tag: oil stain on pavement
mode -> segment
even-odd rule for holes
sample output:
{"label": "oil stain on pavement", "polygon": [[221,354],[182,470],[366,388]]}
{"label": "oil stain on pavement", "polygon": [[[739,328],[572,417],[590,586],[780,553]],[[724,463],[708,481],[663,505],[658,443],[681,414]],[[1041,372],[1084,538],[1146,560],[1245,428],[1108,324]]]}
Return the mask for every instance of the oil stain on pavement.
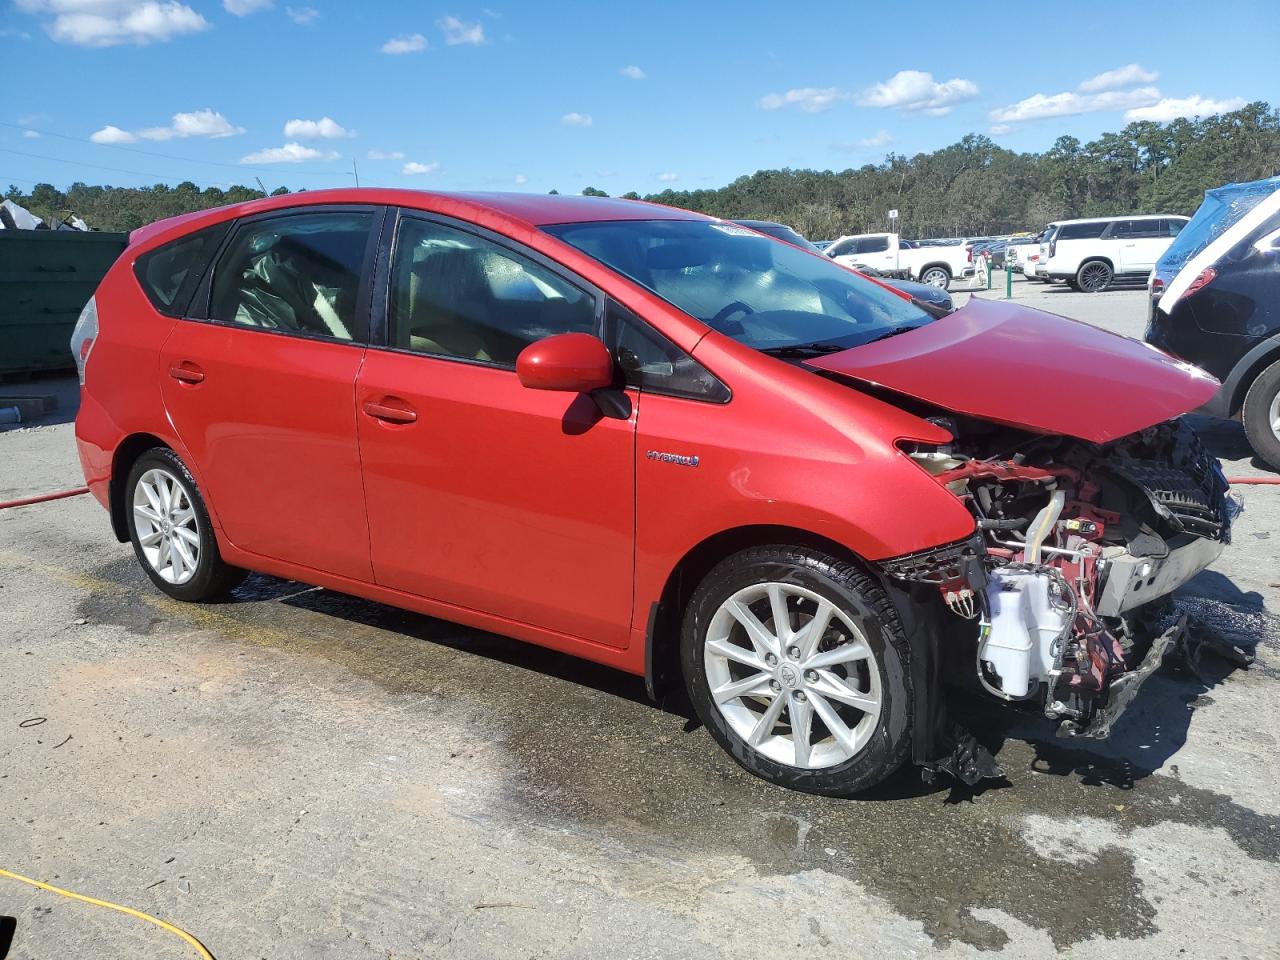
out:
{"label": "oil stain on pavement", "polygon": [[[1009,939],[1003,928],[974,915],[995,908],[1048,935],[1059,949],[1091,937],[1138,939],[1156,932],[1157,904],[1138,876],[1133,851],[1105,839],[1164,824],[1223,830],[1243,857],[1280,863],[1280,817],[1257,813],[1218,793],[1151,772],[1153,767],[1060,741],[1036,719],[980,712],[970,722],[980,737],[994,745],[1013,783],[968,794],[925,785],[909,767],[867,799],[836,800],[783,791],[748,776],[713,744],[679,706],[663,710],[646,702],[642,681],[577,659],[382,605],[254,575],[224,604],[193,607],[157,595],[129,557],[103,566],[93,578],[103,585],[80,604],[79,616],[144,634],[183,628],[211,630],[231,641],[273,647],[328,660],[398,696],[446,698],[488,733],[507,755],[508,780],[484,816],[562,833],[567,827],[654,858],[740,857],[765,876],[822,870],[853,881],[918,923],[938,946],[957,941],[982,949],[1000,949]],[[1163,677],[1161,730],[1185,728],[1193,711],[1212,703],[1200,678],[1176,674]],[[1052,850],[1028,835],[1028,818],[1053,825]],[[1156,759],[1164,762],[1181,741],[1176,736]]]}

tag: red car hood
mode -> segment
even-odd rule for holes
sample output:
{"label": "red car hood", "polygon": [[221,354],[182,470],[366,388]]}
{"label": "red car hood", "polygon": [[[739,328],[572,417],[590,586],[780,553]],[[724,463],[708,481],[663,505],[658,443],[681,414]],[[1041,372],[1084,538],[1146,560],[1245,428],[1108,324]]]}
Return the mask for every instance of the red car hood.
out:
{"label": "red car hood", "polygon": [[1110,441],[1197,408],[1212,397],[1220,384],[1209,374],[1145,344],[1076,321],[1008,303],[974,298],[961,310],[918,329],[877,342],[807,361],[808,365],[856,381],[886,388],[948,410],[1040,433],[1066,435],[1098,443]]}

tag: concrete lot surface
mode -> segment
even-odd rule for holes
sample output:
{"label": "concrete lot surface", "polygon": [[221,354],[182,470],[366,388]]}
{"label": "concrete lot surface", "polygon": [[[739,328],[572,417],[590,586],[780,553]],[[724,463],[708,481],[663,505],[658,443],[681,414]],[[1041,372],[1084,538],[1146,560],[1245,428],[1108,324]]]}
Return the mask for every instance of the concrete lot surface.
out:
{"label": "concrete lot surface", "polygon": [[[684,714],[648,704],[640,681],[511,641],[296,584],[255,576],[226,604],[185,606],[154,591],[89,497],[0,512],[0,867],[153,913],[196,934],[218,958],[586,957],[902,957],[1255,958],[1280,956],[1280,628],[1280,489],[1250,487],[1232,548],[1178,598],[1210,630],[1258,652],[1247,671],[1207,658],[1200,675],[1168,667],[1154,677],[1108,744],[1058,742],[1046,726],[978,708],[972,725],[998,752],[1009,781],[975,793],[926,786],[908,769],[871,799],[838,801],[785,792],[748,777]],[[0,879],[0,915],[13,918],[11,958],[192,957],[178,938],[138,921]],[[0,434],[0,500],[77,485],[81,478],[66,417]],[[1019,285],[1018,300],[1134,335],[1142,329],[1142,292],[1087,294]],[[1196,421],[1231,475],[1257,474],[1237,425]]]}

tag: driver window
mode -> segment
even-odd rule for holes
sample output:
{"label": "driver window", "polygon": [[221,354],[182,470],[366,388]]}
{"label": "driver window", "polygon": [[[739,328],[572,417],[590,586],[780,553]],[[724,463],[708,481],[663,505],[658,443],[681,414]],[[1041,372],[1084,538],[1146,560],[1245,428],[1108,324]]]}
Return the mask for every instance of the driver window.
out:
{"label": "driver window", "polygon": [[513,366],[520,351],[533,342],[554,334],[577,332],[599,335],[594,297],[531,260],[479,236],[433,222],[405,218],[399,227],[394,254],[390,316],[394,346],[415,352]]}
{"label": "driver window", "polygon": [[364,339],[356,325],[356,303],[374,213],[337,211],[290,215],[242,225],[215,270],[210,307],[210,320],[309,336],[345,340]]}

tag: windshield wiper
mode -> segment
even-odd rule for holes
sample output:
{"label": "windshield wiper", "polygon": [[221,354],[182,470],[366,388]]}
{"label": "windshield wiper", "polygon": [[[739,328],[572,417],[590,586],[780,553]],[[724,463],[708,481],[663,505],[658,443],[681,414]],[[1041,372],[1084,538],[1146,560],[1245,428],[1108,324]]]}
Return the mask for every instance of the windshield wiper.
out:
{"label": "windshield wiper", "polygon": [[764,348],[760,350],[763,354],[784,358],[802,358],[839,352],[849,348],[847,345],[833,343],[815,342],[815,343],[791,345],[771,348]]}
{"label": "windshield wiper", "polygon": [[864,342],[864,345],[877,342],[918,329],[921,325],[907,326],[895,328],[885,332]]}

